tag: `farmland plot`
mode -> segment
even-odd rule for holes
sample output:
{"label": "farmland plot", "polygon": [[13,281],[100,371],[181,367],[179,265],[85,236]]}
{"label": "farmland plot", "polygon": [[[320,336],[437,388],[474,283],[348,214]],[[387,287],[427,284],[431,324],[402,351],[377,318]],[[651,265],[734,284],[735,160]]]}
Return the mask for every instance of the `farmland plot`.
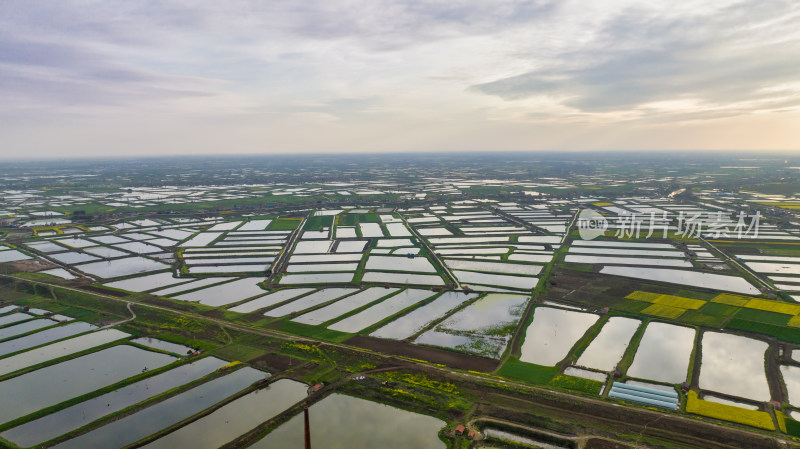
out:
{"label": "farmland plot", "polygon": [[465,352],[495,359],[500,357],[508,344],[529,298],[528,296],[511,294],[491,293],[448,318],[416,339],[414,343],[451,348]]}
{"label": "farmland plot", "polygon": [[533,320],[526,331],[525,340],[521,350],[520,360],[526,362],[548,366],[553,366],[566,357],[573,346],[598,319],[597,315],[587,313],[548,307],[537,307],[534,311]]}

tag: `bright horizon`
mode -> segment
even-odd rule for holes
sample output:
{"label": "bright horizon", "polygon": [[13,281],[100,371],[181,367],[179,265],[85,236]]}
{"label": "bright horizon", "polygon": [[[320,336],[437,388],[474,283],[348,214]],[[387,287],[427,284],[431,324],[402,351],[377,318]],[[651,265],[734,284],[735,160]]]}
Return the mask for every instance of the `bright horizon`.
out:
{"label": "bright horizon", "polygon": [[800,151],[800,2],[712,1],[682,5],[664,1],[642,3],[625,0],[591,3],[574,1],[478,2],[253,2],[158,2],[143,6],[138,2],[69,0],[33,2],[11,0],[0,5],[0,116],[1,158],[51,158],[312,153],[380,153],[472,151],[542,151],[731,150],[769,153]]}

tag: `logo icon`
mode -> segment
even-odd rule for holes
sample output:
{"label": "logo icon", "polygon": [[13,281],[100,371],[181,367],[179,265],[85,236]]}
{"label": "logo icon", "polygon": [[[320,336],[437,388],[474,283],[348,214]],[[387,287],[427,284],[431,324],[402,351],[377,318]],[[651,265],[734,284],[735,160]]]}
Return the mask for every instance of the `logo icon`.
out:
{"label": "logo icon", "polygon": [[580,237],[584,240],[592,240],[600,236],[604,235],[608,227],[608,223],[605,217],[594,210],[588,209],[582,209],[577,218],[577,225]]}

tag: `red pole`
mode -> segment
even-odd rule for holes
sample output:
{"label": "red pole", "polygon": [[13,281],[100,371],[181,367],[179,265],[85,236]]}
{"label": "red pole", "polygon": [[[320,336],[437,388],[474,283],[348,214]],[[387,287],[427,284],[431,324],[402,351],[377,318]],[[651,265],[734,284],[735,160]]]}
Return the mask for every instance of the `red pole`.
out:
{"label": "red pole", "polygon": [[304,432],[305,440],[305,449],[311,449],[310,424],[309,426],[309,415],[308,408],[304,408],[304,420],[305,428]]}

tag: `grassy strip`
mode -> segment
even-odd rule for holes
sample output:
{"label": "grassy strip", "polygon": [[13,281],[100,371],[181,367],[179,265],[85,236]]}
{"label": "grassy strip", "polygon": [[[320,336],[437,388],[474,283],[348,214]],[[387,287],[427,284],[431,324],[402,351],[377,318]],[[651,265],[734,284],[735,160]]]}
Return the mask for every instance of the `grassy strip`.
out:
{"label": "grassy strip", "polygon": [[549,382],[549,386],[553,386],[586,393],[591,394],[599,395],[605,384],[603,382],[577,377],[562,374],[558,374]]}
{"label": "grassy strip", "polygon": [[620,361],[617,366],[618,370],[622,373],[626,372],[628,368],[632,363],[642,338],[650,321],[649,319],[644,319],[641,323],[632,337]]}

